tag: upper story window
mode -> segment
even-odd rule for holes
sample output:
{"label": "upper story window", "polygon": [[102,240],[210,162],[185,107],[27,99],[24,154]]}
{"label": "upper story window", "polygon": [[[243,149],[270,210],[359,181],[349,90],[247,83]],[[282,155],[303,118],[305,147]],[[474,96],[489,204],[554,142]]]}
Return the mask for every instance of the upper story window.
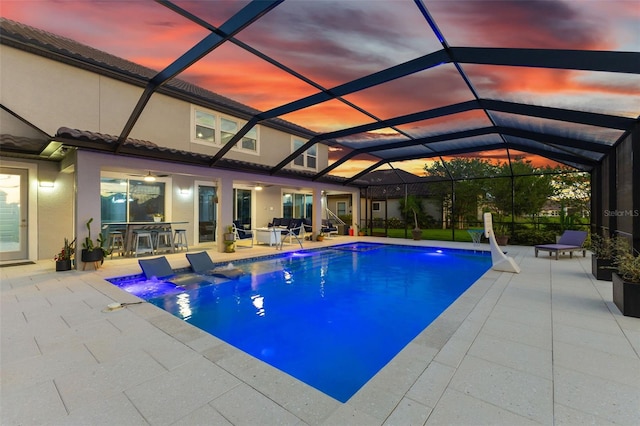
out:
{"label": "upper story window", "polygon": [[[317,164],[317,151],[316,144],[305,151],[293,160],[294,167],[301,167],[316,170]],[[293,140],[293,151],[295,151],[304,145],[307,142],[301,139],[295,138]]]}
{"label": "upper story window", "polygon": [[[235,144],[234,148],[243,151],[250,151],[254,153],[258,153],[258,131],[256,125],[243,136],[239,142]],[[226,144],[238,131],[241,126],[238,122],[228,118],[221,117],[221,138],[222,144]]]}
{"label": "upper story window", "polygon": [[238,131],[238,126],[237,122],[225,118],[221,118],[221,142],[224,146]]}
{"label": "upper story window", "polygon": [[[192,106],[193,113],[192,132],[192,142],[209,143],[219,145],[224,145],[230,141],[244,124],[240,121],[234,119],[230,117],[224,117],[209,111]],[[259,154],[259,133],[258,126],[253,126],[232,149],[239,151],[255,154]]]}
{"label": "upper story window", "polygon": [[195,138],[199,140],[215,143],[216,116],[213,114],[198,110],[195,110]]}
{"label": "upper story window", "polygon": [[253,127],[242,139],[241,144],[241,148],[245,150],[257,151],[257,127]]}

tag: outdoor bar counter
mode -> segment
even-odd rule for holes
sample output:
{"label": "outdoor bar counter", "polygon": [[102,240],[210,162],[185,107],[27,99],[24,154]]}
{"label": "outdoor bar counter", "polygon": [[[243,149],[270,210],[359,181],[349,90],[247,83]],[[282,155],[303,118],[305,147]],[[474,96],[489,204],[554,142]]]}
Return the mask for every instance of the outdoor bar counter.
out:
{"label": "outdoor bar counter", "polygon": [[119,231],[123,233],[124,253],[126,257],[132,255],[133,249],[133,243],[134,231],[139,230],[152,231],[171,231],[173,242],[173,237],[174,233],[173,226],[178,225],[186,224],[189,222],[183,221],[147,221],[143,222],[115,222],[103,223],[102,228],[105,233],[105,238],[108,238],[109,233],[115,231]]}

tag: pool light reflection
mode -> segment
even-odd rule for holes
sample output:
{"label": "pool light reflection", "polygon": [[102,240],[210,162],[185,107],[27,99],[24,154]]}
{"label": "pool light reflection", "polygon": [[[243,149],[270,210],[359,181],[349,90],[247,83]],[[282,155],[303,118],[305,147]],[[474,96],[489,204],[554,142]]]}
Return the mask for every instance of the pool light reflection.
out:
{"label": "pool light reflection", "polygon": [[264,297],[259,295],[252,295],[251,297],[252,303],[256,308],[257,310],[256,315],[261,316],[265,316],[264,301]]}
{"label": "pool light reflection", "polygon": [[177,296],[177,303],[179,307],[179,313],[182,317],[182,318],[186,320],[190,318],[192,314],[192,311],[190,305],[190,299],[188,294],[183,293]]}

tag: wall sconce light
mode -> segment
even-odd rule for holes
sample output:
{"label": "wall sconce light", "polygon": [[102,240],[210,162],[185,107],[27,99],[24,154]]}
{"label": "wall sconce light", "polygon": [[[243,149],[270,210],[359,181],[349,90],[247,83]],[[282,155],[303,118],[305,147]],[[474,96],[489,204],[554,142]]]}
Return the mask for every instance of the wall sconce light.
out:
{"label": "wall sconce light", "polygon": [[45,188],[53,188],[54,186],[54,182],[52,181],[40,181],[39,184],[40,187]]}
{"label": "wall sconce light", "polygon": [[190,189],[188,188],[181,188],[179,191],[180,194],[183,195],[189,195],[190,193]]}
{"label": "wall sconce light", "polygon": [[257,185],[253,188],[257,191],[260,191],[264,188],[260,185]]}

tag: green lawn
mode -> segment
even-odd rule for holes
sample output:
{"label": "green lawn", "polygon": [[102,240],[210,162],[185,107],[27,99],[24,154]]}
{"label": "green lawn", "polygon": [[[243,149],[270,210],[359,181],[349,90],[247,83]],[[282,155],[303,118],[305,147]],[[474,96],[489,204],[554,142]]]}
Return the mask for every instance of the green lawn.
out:
{"label": "green lawn", "polygon": [[[452,241],[452,233],[451,229],[422,229],[422,239],[433,240]],[[397,238],[412,238],[411,234],[411,230],[407,230],[407,236],[405,236],[405,230],[401,229],[390,229],[386,232],[388,237]],[[470,234],[465,230],[455,230],[455,241],[460,242],[472,242]],[[374,235],[380,235],[384,233],[384,228],[373,228]]]}

